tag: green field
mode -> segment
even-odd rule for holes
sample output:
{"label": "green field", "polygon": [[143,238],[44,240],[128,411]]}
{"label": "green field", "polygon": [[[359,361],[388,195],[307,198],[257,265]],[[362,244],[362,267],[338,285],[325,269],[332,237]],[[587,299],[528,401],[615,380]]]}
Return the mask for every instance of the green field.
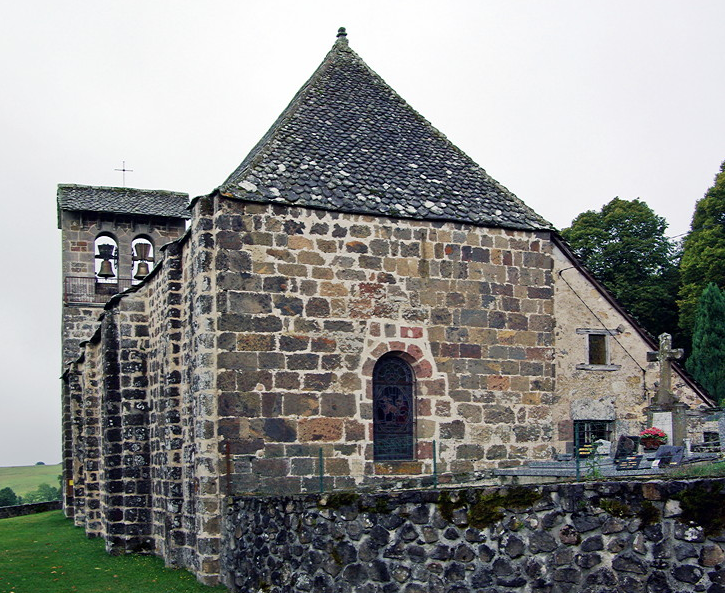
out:
{"label": "green field", "polygon": [[59,487],[58,476],[62,473],[61,464],[54,465],[42,465],[7,467],[0,467],[0,489],[8,487],[12,489],[16,494],[22,496],[32,491],[36,490],[41,483],[46,483],[54,487]]}
{"label": "green field", "polygon": [[199,584],[191,573],[181,570],[165,569],[161,559],[153,556],[111,556],[106,553],[102,539],[88,539],[81,528],[76,527],[59,510],[16,518],[0,519],[0,593],[101,593],[111,591],[115,593],[221,593],[228,590],[222,587],[211,588]]}

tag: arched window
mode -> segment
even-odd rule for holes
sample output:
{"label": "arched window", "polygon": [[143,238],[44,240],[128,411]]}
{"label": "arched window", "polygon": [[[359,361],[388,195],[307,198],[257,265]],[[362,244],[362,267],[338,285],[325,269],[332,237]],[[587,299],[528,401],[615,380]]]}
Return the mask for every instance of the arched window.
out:
{"label": "arched window", "polygon": [[114,238],[107,234],[101,234],[96,238],[94,243],[95,259],[95,271],[96,281],[102,283],[118,283],[118,249],[117,244]]}
{"label": "arched window", "polygon": [[154,258],[154,250],[153,245],[150,239],[144,236],[138,236],[132,242],[132,259],[133,263],[132,276],[134,284],[139,282],[149,274]]}
{"label": "arched window", "polygon": [[414,434],[415,421],[414,376],[412,368],[405,360],[394,355],[385,355],[378,360],[373,371],[373,417],[374,459],[378,461],[401,460],[414,460],[415,443]]}

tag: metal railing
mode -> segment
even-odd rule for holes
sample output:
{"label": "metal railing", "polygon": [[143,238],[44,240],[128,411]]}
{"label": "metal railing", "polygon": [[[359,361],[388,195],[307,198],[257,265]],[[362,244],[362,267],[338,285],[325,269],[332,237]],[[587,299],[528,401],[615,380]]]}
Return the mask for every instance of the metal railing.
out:
{"label": "metal railing", "polygon": [[122,292],[131,287],[132,283],[132,279],[117,279],[113,282],[100,281],[94,277],[75,277],[69,276],[65,278],[64,287],[64,302],[69,303],[105,303],[115,294]]}

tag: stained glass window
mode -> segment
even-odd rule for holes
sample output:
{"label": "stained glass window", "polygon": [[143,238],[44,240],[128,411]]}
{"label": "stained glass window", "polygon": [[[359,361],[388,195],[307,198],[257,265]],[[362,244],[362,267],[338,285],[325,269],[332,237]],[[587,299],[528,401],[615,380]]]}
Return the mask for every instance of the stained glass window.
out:
{"label": "stained glass window", "polygon": [[410,365],[400,358],[393,356],[384,356],[377,362],[373,372],[374,456],[375,461],[398,460],[412,460],[414,456],[414,376]]}

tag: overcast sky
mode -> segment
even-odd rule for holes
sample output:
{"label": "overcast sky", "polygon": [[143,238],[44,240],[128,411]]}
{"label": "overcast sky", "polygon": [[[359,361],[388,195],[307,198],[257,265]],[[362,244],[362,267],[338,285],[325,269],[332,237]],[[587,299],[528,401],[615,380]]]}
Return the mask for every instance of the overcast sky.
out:
{"label": "overcast sky", "polygon": [[333,45],[338,26],[347,26],[350,46],[418,111],[498,180],[558,228],[566,227],[579,212],[600,207],[614,197],[642,199],[670,222],[670,236],[687,232],[695,203],[711,184],[725,155],[725,34],[725,1],[668,1],[372,1],[143,1],[0,0],[0,184],[3,207],[0,232],[4,280],[0,298],[0,466],[60,461],[60,232],[56,227],[56,185],[62,183],[121,186],[121,162],[126,161],[128,186],[206,194],[225,180],[281,112]]}

